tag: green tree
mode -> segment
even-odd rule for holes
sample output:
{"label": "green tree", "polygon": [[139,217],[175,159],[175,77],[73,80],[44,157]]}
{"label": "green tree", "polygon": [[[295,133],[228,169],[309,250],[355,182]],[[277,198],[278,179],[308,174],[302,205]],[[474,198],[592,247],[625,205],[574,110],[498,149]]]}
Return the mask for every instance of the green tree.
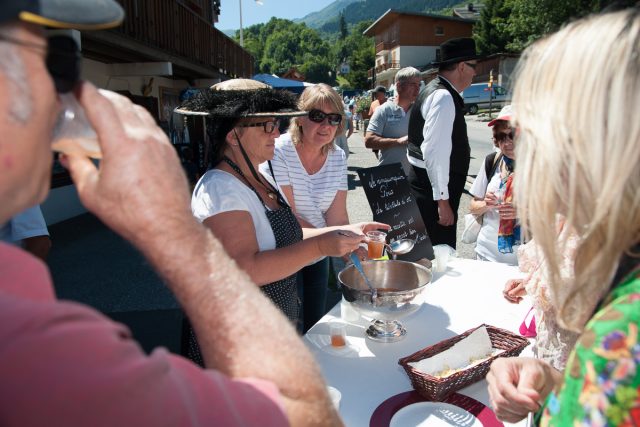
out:
{"label": "green tree", "polygon": [[507,45],[511,38],[507,30],[508,26],[508,21],[511,11],[509,7],[505,3],[509,0],[486,0],[482,9],[480,19],[474,27],[474,37],[476,41],[478,50],[481,55],[488,55],[496,53],[507,52]]}
{"label": "green tree", "polygon": [[[248,27],[244,32],[245,47],[255,58],[257,72],[281,75],[294,66],[305,75],[308,82],[335,84],[336,78],[335,71],[344,60],[350,65],[350,72],[342,77],[343,85],[358,89],[368,87],[367,72],[374,66],[375,52],[373,39],[362,35],[363,31],[371,25],[371,21],[364,21],[349,27],[344,23],[346,35],[343,39],[341,32],[335,32],[322,38],[319,32],[304,25],[273,17],[269,22]],[[240,34],[236,33],[236,39]]]}
{"label": "green tree", "polygon": [[363,89],[369,87],[368,78],[368,70],[374,67],[375,59],[375,51],[374,40],[363,35],[364,30],[371,25],[371,21],[363,21],[353,26],[349,35],[343,41],[339,41],[334,45],[334,49],[337,59],[336,63],[339,64],[343,59],[350,65],[350,72],[343,76],[347,83],[343,83],[344,88],[353,89]]}
{"label": "green tree", "polygon": [[344,39],[347,37],[348,33],[347,25],[344,16],[344,14],[340,14],[339,22],[340,34],[340,39]]}
{"label": "green tree", "polygon": [[508,50],[519,52],[532,42],[546,34],[556,31],[564,24],[572,20],[600,10],[612,2],[604,0],[539,0],[535,2],[524,0],[507,0],[511,10],[507,31],[511,35],[511,40],[507,45]]}
{"label": "green tree", "polygon": [[485,55],[502,52],[520,52],[528,45],[546,34],[558,30],[561,26],[570,21],[601,10],[616,1],[613,0],[485,0],[485,7],[481,13],[481,19],[474,29],[474,34],[480,53]]}

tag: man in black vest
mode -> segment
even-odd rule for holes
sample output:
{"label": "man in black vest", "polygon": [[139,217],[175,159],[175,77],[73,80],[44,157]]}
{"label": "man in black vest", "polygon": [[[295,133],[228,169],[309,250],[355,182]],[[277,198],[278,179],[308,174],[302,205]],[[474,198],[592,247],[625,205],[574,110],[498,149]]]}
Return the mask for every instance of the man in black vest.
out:
{"label": "man in black vest", "polygon": [[470,159],[470,151],[464,114],[464,104],[460,93],[470,85],[474,77],[478,57],[475,50],[475,42],[470,38],[450,39],[441,45],[441,61],[431,64],[438,67],[438,76],[422,90],[411,112],[408,137],[408,159],[412,167],[408,179],[429,235],[433,245],[445,244],[456,248],[456,234],[457,212],[466,180]]}

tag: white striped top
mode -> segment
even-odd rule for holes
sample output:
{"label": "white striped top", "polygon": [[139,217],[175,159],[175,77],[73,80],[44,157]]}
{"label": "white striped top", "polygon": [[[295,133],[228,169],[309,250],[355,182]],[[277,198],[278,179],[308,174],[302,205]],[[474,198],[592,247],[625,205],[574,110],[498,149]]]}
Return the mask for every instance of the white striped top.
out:
{"label": "white striped top", "polygon": [[[289,134],[287,133],[276,139],[275,153],[272,162],[275,178],[279,186],[291,186],[294,196],[295,209],[297,214],[317,228],[326,227],[325,214],[333,202],[336,195],[339,190],[347,191],[347,163],[344,151],[338,147],[329,151],[326,161],[320,170],[311,176],[304,168]],[[264,176],[269,176],[270,172],[266,162],[260,166]]]}

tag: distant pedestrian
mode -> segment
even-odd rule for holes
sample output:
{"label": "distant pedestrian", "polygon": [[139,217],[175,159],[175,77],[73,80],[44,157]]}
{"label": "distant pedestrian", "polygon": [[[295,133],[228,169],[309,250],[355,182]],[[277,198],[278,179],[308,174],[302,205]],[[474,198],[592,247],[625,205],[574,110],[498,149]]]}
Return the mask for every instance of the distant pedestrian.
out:
{"label": "distant pedestrian", "polygon": [[464,113],[464,103],[460,93],[470,85],[476,73],[477,57],[474,40],[470,38],[459,38],[449,40],[441,45],[442,60],[431,64],[438,67],[438,74],[419,95],[410,117],[409,129],[408,160],[413,166],[408,178],[430,238],[434,245],[445,244],[456,248],[456,235],[457,213],[461,196],[465,186],[470,160],[470,150]]}
{"label": "distant pedestrian", "polygon": [[375,88],[372,94],[372,102],[369,109],[368,115],[371,117],[375,111],[378,107],[386,102],[387,98],[386,92],[386,88],[380,85]]}
{"label": "distant pedestrian", "polygon": [[380,151],[379,160],[379,165],[385,165],[395,163],[401,163],[406,175],[411,167],[407,160],[407,135],[411,108],[419,93],[421,78],[420,73],[415,67],[407,67],[398,71],[395,77],[397,96],[377,108],[369,122],[365,136],[365,147]]}

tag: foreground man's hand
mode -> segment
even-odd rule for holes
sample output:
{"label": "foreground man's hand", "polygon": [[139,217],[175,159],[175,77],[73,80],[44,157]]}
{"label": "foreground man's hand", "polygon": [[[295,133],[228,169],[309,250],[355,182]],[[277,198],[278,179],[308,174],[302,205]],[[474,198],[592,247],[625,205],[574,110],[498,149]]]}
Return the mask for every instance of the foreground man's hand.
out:
{"label": "foreground man's hand", "polygon": [[109,91],[97,90],[92,84],[84,82],[80,89],[79,100],[97,134],[104,157],[98,170],[92,161],[86,157],[75,154],[63,157],[63,164],[68,167],[82,203],[111,228],[131,241],[144,237],[147,231],[156,232],[169,225],[159,223],[189,213],[189,193],[187,183],[175,150],[149,113],[142,107],[131,103],[127,98]]}

